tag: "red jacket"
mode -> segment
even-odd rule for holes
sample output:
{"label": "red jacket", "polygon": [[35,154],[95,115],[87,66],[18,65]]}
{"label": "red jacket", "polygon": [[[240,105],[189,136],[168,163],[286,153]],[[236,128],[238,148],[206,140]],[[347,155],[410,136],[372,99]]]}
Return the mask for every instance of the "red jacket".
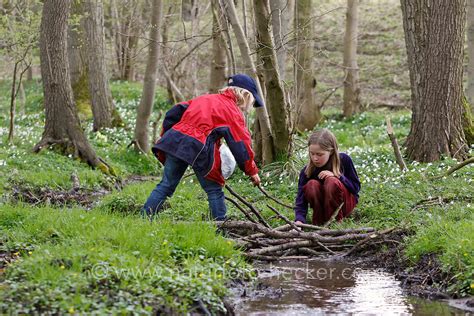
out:
{"label": "red jacket", "polygon": [[224,186],[225,181],[221,173],[221,163],[219,151],[220,139],[224,138],[235,158],[238,165],[247,175],[251,176],[258,173],[258,169],[254,161],[254,155],[251,145],[251,138],[246,126],[243,114],[237,105],[234,93],[229,90],[221,94],[211,94],[203,95],[189,101],[178,104],[167,112],[163,122],[162,136],[151,150],[163,164],[166,158],[165,153],[170,154],[188,163],[197,172],[207,179],[212,180]]}

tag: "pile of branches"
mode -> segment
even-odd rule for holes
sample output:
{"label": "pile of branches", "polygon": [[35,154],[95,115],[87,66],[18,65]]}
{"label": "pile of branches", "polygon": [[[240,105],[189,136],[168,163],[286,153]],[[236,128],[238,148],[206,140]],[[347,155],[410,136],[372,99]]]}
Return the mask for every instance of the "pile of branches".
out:
{"label": "pile of branches", "polygon": [[[271,227],[261,215],[260,211],[253,205],[235,192],[232,188],[226,185],[227,189],[238,201],[226,196],[227,200],[231,201],[246,217],[249,221],[225,221],[218,224],[219,228],[226,231],[228,235],[232,237],[237,244],[245,250],[245,255],[253,259],[271,261],[283,259],[299,259],[328,254],[343,257],[351,254],[366,244],[380,239],[385,235],[394,230],[393,228],[378,231],[371,227],[344,229],[329,229],[328,227],[335,219],[343,205],[336,210],[329,221],[322,226],[296,223],[291,221],[272,206],[266,205],[280,218],[287,223],[283,226]],[[290,208],[291,207],[270,196],[263,188],[258,187],[267,197],[281,205]]]}
{"label": "pile of branches", "polygon": [[80,186],[78,175],[72,174],[71,176],[71,180],[73,184],[72,188],[68,190],[62,188],[56,189],[45,187],[40,188],[21,183],[13,183],[11,189],[11,200],[14,202],[22,202],[34,205],[50,205],[62,207],[67,206],[72,206],[76,205],[88,208],[91,207],[97,198],[108,193],[108,191],[104,189],[96,190],[88,189]]}

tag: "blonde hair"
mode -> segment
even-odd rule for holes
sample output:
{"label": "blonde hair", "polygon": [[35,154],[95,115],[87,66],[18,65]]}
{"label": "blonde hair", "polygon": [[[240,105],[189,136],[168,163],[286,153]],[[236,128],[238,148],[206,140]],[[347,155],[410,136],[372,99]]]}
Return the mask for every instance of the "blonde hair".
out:
{"label": "blonde hair", "polygon": [[[340,169],[341,165],[336,137],[335,138],[334,134],[327,129],[321,129],[310,135],[308,142],[308,147],[312,145],[319,145],[322,150],[330,152],[330,156],[328,162],[330,169],[337,178],[342,174]],[[308,178],[312,175],[316,167],[310,159],[309,163],[306,168],[305,173]]]}
{"label": "blonde hair", "polygon": [[238,107],[243,111],[246,112],[249,108],[250,106],[254,104],[255,100],[255,99],[252,93],[246,89],[234,86],[229,86],[219,90],[219,93],[224,93],[229,90],[233,92],[236,98],[236,102]]}

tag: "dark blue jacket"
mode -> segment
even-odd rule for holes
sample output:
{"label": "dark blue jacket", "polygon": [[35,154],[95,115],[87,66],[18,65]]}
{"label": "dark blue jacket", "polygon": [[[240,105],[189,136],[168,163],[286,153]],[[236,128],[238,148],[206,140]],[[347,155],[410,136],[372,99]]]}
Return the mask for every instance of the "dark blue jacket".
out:
{"label": "dark blue jacket", "polygon": [[[321,182],[324,181],[318,178],[319,173],[324,170],[329,170],[327,166],[316,168],[309,179],[305,174],[306,166],[300,172],[298,184],[298,191],[296,196],[294,209],[295,213],[295,220],[305,223],[308,210],[308,202],[304,196],[303,188],[311,178]],[[360,181],[351,158],[346,153],[340,153],[341,167],[341,171],[342,173],[339,179],[349,191],[351,193],[358,199],[358,193],[360,190]]]}

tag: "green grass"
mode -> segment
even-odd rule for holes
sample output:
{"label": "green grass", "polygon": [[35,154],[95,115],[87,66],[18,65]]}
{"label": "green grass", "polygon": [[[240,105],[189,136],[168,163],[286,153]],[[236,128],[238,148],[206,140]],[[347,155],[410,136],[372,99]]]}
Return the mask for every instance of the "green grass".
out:
{"label": "green grass", "polygon": [[[209,222],[174,222],[162,220],[151,223],[138,217],[130,217],[98,211],[87,212],[79,209],[59,210],[45,207],[32,209],[21,205],[4,207],[0,215],[2,250],[13,254],[16,262],[7,268],[2,289],[0,308],[3,312],[29,313],[33,311],[54,313],[72,309],[77,312],[100,310],[104,312],[122,313],[132,308],[136,312],[160,311],[160,305],[179,312],[189,311],[195,301],[200,300],[215,311],[223,309],[221,298],[226,292],[225,282],[230,277],[251,277],[251,271],[231,242],[215,234],[215,226]],[[114,296],[114,300],[102,300],[103,295]]]}

